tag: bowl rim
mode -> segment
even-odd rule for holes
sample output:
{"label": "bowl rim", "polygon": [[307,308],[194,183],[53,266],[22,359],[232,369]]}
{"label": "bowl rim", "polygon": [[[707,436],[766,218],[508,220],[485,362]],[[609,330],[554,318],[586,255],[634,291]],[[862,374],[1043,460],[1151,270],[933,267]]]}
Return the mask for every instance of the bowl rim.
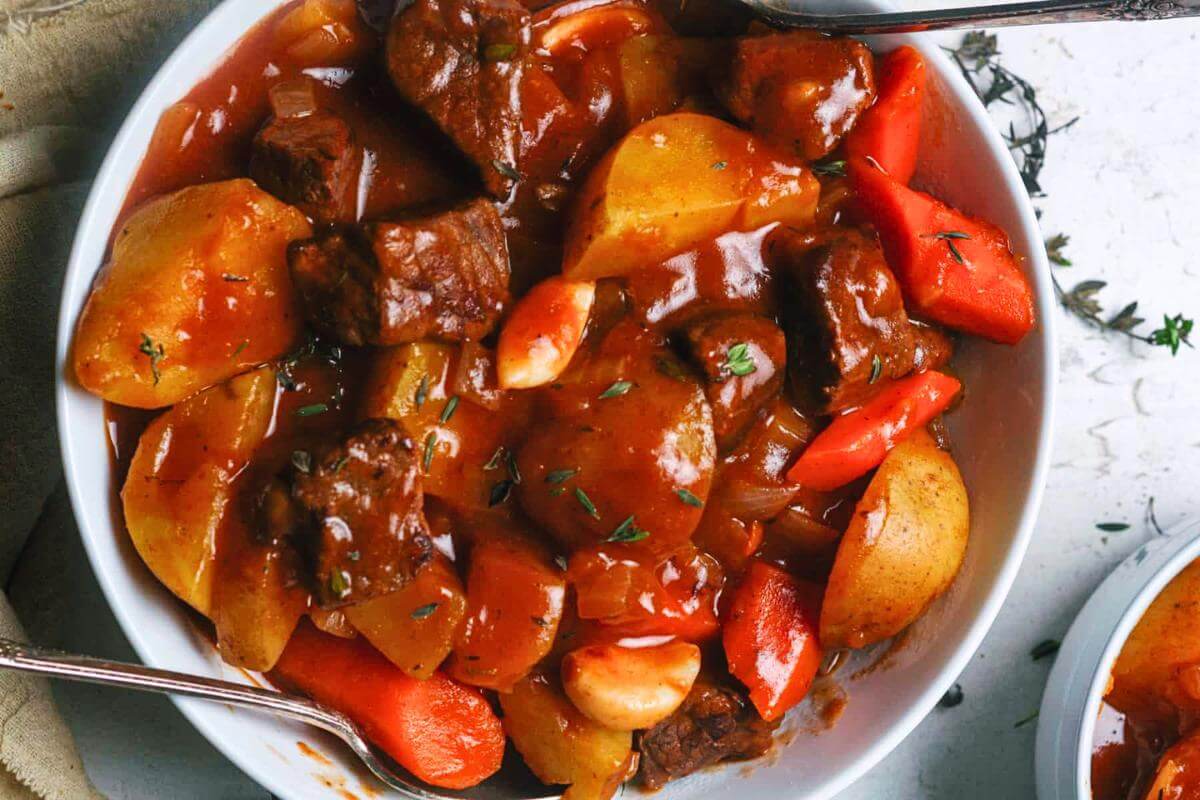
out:
{"label": "bowl rim", "polygon": [[[71,505],[92,569],[108,603],[139,658],[148,665],[166,666],[139,630],[136,614],[119,600],[118,576],[103,568],[101,555],[93,543],[111,521],[94,522],[81,491],[80,457],[69,434],[73,427],[70,349],[76,318],[69,290],[82,273],[90,284],[98,267],[86,258],[85,243],[117,191],[123,198],[144,156],[144,144],[131,162],[127,153],[148,140],[141,127],[157,121],[143,119],[165,98],[167,103],[175,101],[192,86],[178,87],[175,75],[187,61],[204,52],[200,44],[231,26],[239,31],[217,55],[205,62],[214,69],[223,55],[255,24],[288,0],[222,0],[176,47],[139,96],[113,140],[97,174],[80,217],[64,279],[56,337],[56,413],[64,473]],[[860,753],[856,760],[837,774],[816,779],[807,796],[829,798],[844,790],[892,751],[924,719],[969,663],[1001,609],[1026,553],[1041,505],[1050,462],[1058,372],[1057,323],[1048,260],[1039,246],[1027,254],[1027,276],[1033,284],[1039,324],[1030,335],[1038,338],[1043,353],[1041,378],[1043,389],[1040,407],[1032,409],[1040,418],[1030,479],[1013,540],[974,619],[939,672],[891,728]],[[948,98],[981,133],[986,148],[979,154],[999,167],[1005,194],[1013,201],[1019,217],[1019,230],[1009,225],[1009,235],[1036,244],[1042,240],[1032,202],[1011,156],[982,103],[950,59],[932,39],[923,34],[901,34],[867,39],[918,48],[938,77]],[[288,790],[274,780],[272,770],[262,768],[218,734],[200,702],[174,696],[170,699],[196,729],[238,768],[273,793],[286,798]],[[858,0],[859,4],[881,10],[895,10],[891,0]]]}
{"label": "bowl rim", "polygon": [[1175,577],[1200,556],[1200,519],[1185,521],[1139,547],[1107,575],[1090,596],[1068,630],[1047,681],[1039,713],[1035,758],[1038,797],[1042,800],[1091,800],[1092,745],[1103,698],[1114,664],[1137,623],[1155,599]]}

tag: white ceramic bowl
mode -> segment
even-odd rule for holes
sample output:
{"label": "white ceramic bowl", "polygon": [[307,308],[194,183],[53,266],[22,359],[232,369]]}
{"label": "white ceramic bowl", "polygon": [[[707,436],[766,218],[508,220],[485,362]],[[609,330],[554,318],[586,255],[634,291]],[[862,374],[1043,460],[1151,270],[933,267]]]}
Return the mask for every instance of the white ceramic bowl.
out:
{"label": "white ceramic bowl", "polygon": [[[955,364],[967,388],[967,400],[949,419],[956,454],[970,493],[973,515],[971,539],[963,569],[953,589],[914,627],[906,645],[890,658],[891,667],[848,680],[850,703],[836,726],[818,735],[799,735],[775,757],[747,770],[737,766],[704,773],[671,785],[659,795],[664,800],[706,797],[722,786],[748,798],[824,798],[844,788],[895,747],[924,717],[965,666],[999,610],[1025,551],[1040,501],[1048,461],[1056,365],[1049,272],[1033,210],[1009,154],[974,94],[939,49],[923,37],[897,36],[872,41],[882,51],[907,42],[921,49],[931,66],[931,84],[918,182],[954,204],[993,221],[1008,231],[1037,293],[1039,327],[1016,349],[971,340],[961,346]],[[64,286],[57,349],[59,427],[67,480],[79,528],[97,576],[122,627],[145,664],[243,681],[241,673],[222,665],[210,644],[194,630],[182,608],[141,564],[124,531],[114,525],[115,490],[107,451],[102,403],[75,385],[67,361],[73,326],[104,256],[110,230],[161,112],[207,74],[242,34],[283,0],[226,0],[184,41],[146,89],[117,136],[98,175],[81,219]],[[338,796],[332,784],[357,794],[360,770],[350,771],[352,758],[337,745],[288,723],[183,698],[175,702],[192,723],[237,765],[277,796],[290,799]],[[331,762],[325,766],[300,753],[299,739],[316,742]],[[867,0],[862,8],[882,8],[877,0]]]}
{"label": "white ceramic bowl", "polygon": [[1179,527],[1139,548],[1102,582],[1079,613],[1063,641],[1047,683],[1040,709],[1036,743],[1036,783],[1039,800],[1091,800],[1091,750],[1099,713],[1111,670],[1126,640],[1150,604],[1176,575],[1200,556],[1200,518]]}

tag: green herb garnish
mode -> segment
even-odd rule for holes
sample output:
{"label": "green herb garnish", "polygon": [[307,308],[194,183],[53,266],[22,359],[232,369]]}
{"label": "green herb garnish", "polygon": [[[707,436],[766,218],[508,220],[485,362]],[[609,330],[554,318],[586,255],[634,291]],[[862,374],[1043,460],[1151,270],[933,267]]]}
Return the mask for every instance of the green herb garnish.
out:
{"label": "green herb garnish", "polygon": [[425,439],[423,457],[423,471],[428,474],[434,455],[437,438],[436,432],[430,432]]}
{"label": "green herb garnish", "polygon": [[594,504],[582,488],[576,487],[574,491],[575,496],[579,502],[590,516],[596,519],[600,518],[599,512]]}
{"label": "green herb garnish", "polygon": [[231,359],[235,359],[247,348],[249,344],[249,340],[243,340],[233,352],[230,357]]}
{"label": "green herb garnish", "polygon": [[1058,266],[1068,267],[1072,266],[1072,262],[1063,253],[1064,248],[1069,244],[1070,237],[1060,233],[1052,236],[1045,240],[1045,247],[1048,259],[1054,264]]}
{"label": "green herb garnish", "polygon": [[869,384],[873,384],[877,382],[882,372],[882,361],[880,356],[877,354],[872,357],[872,365],[869,380]]}
{"label": "green herb garnish", "polygon": [[428,618],[436,611],[439,606],[438,602],[433,602],[415,608],[410,614],[411,618],[415,620],[420,620]]}
{"label": "green herb garnish", "polygon": [[417,409],[422,408],[428,396],[430,381],[429,374],[423,374],[414,395],[414,402]]}
{"label": "green herb garnish", "polygon": [[632,382],[622,380],[615,382],[598,397],[601,399],[607,399],[620,396],[626,394],[633,386]]}
{"label": "green herb garnish", "polygon": [[634,523],[635,515],[630,515],[615,529],[606,541],[616,543],[632,543],[646,539],[650,535],[648,531],[637,527]]}
{"label": "green herb garnish", "polygon": [[494,484],[490,490],[488,503],[489,507],[494,507],[506,501],[510,495],[513,487],[513,482],[509,479],[504,479]]}
{"label": "green herb garnish", "polygon": [[318,415],[329,411],[329,406],[325,403],[317,403],[300,407],[296,411],[297,416],[302,417],[308,417]]}
{"label": "green herb garnish", "polygon": [[511,450],[506,453],[506,463],[509,475],[514,484],[520,484],[522,481],[522,476],[516,460],[515,454]]}
{"label": "green herb garnish", "polygon": [[731,346],[727,351],[725,363],[721,365],[722,370],[740,378],[756,371],[757,367],[749,352],[749,345],[745,343],[739,343]]}
{"label": "green herb garnish", "polygon": [[343,570],[335,570],[331,575],[329,581],[329,588],[334,597],[339,599],[345,597],[350,591],[350,574]]}
{"label": "green herb garnish", "polygon": [[575,475],[580,471],[577,467],[570,469],[563,469],[555,470],[547,474],[545,478],[545,482],[551,484],[560,484],[564,482]]}
{"label": "green herb garnish", "polygon": [[711,165],[711,168],[718,171],[723,170],[727,167],[727,162],[722,160],[715,162]]}
{"label": "green herb garnish", "polygon": [[498,159],[493,159],[492,164],[496,171],[506,178],[513,181],[519,181],[521,176],[514,166]]}
{"label": "green herb garnish", "polygon": [[450,397],[442,411],[439,420],[441,424],[447,423],[455,413],[459,402],[459,398],[456,394],[455,396]]}
{"label": "green herb garnish", "polygon": [[681,488],[674,491],[681,501],[690,506],[699,508],[704,506],[704,502],[689,490]]}
{"label": "green herb garnish", "polygon": [[846,160],[835,160],[812,165],[811,170],[815,175],[823,177],[840,177],[846,174]]}
{"label": "green herb garnish", "polygon": [[482,467],[486,471],[491,471],[497,469],[500,465],[506,454],[506,449],[503,445],[499,445],[487,463]]}
{"label": "green herb garnish", "polygon": [[310,474],[312,461],[310,453],[304,450],[293,450],[291,457],[291,462],[295,469],[300,472],[306,474]]}
{"label": "green herb garnish", "polygon": [[1119,532],[1127,530],[1130,528],[1130,524],[1115,522],[1096,523],[1096,528],[1102,531],[1109,532]]}
{"label": "green herb garnish", "polygon": [[153,385],[158,386],[161,377],[159,369],[159,363],[165,356],[165,347],[161,344],[156,344],[146,333],[142,333],[139,351],[150,359],[150,366],[153,378]]}
{"label": "green herb garnish", "polygon": [[332,463],[329,470],[334,473],[340,472],[341,469],[347,464],[350,459],[350,455],[346,455],[339,458]]}
{"label": "green herb garnish", "polygon": [[949,251],[957,263],[961,264],[965,264],[966,262],[961,252],[955,244],[955,240],[966,240],[971,239],[971,235],[957,231],[944,231],[932,234],[926,234],[921,238],[933,238],[946,241]]}

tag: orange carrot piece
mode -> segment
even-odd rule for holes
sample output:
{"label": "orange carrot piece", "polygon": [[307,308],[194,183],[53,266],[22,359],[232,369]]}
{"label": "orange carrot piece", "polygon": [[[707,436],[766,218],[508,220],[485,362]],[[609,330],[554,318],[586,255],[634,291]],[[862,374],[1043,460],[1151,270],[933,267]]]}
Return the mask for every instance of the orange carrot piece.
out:
{"label": "orange carrot piece", "polygon": [[1034,327],[1033,292],[1010,248],[1007,234],[991,223],[965,215],[929,195],[910,189],[864,160],[850,160],[848,170],[860,208],[877,229],[890,267],[897,277],[910,310],[935,322],[1001,343],[1016,344]]}
{"label": "orange carrot piece", "polygon": [[463,685],[438,672],[426,681],[407,676],[361,638],[343,639],[319,632],[305,620],[296,630],[271,675],[296,688],[321,703],[343,712],[363,728],[365,735],[421,781],[443,788],[462,789],[478,784],[499,770],[506,743],[501,724],[482,692]]}
{"label": "orange carrot piece", "polygon": [[829,491],[844,485],[877,467],[892,448],[910,433],[924,426],[945,409],[962,388],[957,379],[936,371],[929,371],[895,381],[861,407],[837,418],[812,441],[789,470],[787,478],[807,488]]}
{"label": "orange carrot piece", "polygon": [[845,140],[845,151],[848,157],[856,159],[873,158],[884,170],[901,183],[907,184],[915,171],[918,151],[922,109],[927,77],[924,59],[917,50],[909,46],[903,46],[891,52],[881,62],[877,84],[878,92],[874,105],[868,109]]}
{"label": "orange carrot piece", "polygon": [[750,689],[750,699],[763,719],[770,721],[779,717],[803,699],[816,675],[822,659],[822,651],[818,639],[818,624],[822,590],[818,585],[797,580],[780,568],[755,559],[750,564],[734,595],[723,631],[723,642],[730,672]]}

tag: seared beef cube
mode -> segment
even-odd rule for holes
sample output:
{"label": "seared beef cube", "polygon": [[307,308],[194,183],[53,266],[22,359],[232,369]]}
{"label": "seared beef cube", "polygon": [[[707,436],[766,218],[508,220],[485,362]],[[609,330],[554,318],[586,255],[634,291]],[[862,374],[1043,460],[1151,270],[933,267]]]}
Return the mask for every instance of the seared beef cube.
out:
{"label": "seared beef cube", "polygon": [[762,316],[746,313],[732,313],[709,318],[693,324],[686,329],[686,336],[693,356],[706,378],[705,392],[713,411],[714,428],[719,448],[725,450],[732,446],[752,423],[760,410],[776,397],[782,386],[787,348],[786,338],[782,330],[772,321]]}
{"label": "seared beef cube", "polygon": [[670,780],[683,777],[705,767],[722,761],[758,757],[771,748],[772,733],[779,723],[763,721],[742,694],[730,688],[714,684],[701,677],[695,684],[680,708],[664,721],[642,734],[640,741],[640,773],[643,784],[650,789],[659,789]]}
{"label": "seared beef cube", "polygon": [[952,338],[938,326],[913,320],[910,324],[915,346],[913,372],[921,372],[939,369],[947,363],[953,355],[954,344]]}
{"label": "seared beef cube", "polygon": [[361,151],[348,124],[338,116],[324,112],[316,112],[306,116],[272,117],[254,138],[249,175],[264,189],[284,201],[297,207],[317,222],[353,222],[356,214],[356,192],[361,162]]}
{"label": "seared beef cube", "polygon": [[346,344],[388,346],[431,337],[455,341],[480,339],[491,331],[508,300],[509,262],[505,236],[499,215],[491,202],[481,199],[437,215],[401,221],[373,223],[340,231],[327,232],[312,239],[293,243],[289,250],[289,266],[310,322],[322,332]]}
{"label": "seared beef cube", "polygon": [[875,99],[875,87],[872,54],[865,44],[849,38],[834,38],[810,32],[797,32],[742,37],[736,40],[732,61],[717,89],[718,95],[736,118],[788,152],[809,160],[816,160],[829,154]]}
{"label": "seared beef cube", "polygon": [[835,234],[821,242],[802,234],[783,233],[772,252],[794,283],[793,332],[794,337],[793,380],[797,386],[816,387],[821,410],[830,413],[856,404],[875,392],[878,382],[907,375],[913,368],[915,355],[913,328],[907,315],[897,281],[888,268],[878,241],[854,230]]}
{"label": "seared beef cube", "polygon": [[485,187],[496,197],[506,198],[517,174],[521,116],[519,89],[531,34],[531,16],[517,0],[416,0],[393,19],[387,40],[387,65],[392,82],[405,99],[422,109],[479,168]]}
{"label": "seared beef cube", "polygon": [[295,469],[291,495],[302,511],[299,529],[302,545],[311,555],[315,597],[323,609],[358,603],[402,588],[432,556],[432,542],[424,515],[420,460],[413,443],[397,422],[390,420],[369,420],[350,433],[342,442],[312,457],[305,469]]}

